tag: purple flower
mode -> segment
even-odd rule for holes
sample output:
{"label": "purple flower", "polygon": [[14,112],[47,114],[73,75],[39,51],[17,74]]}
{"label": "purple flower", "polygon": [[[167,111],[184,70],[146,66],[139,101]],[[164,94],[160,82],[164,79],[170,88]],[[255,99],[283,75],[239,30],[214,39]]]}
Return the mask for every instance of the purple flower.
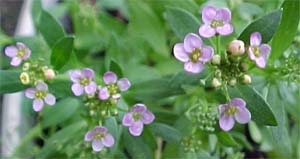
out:
{"label": "purple flower", "polygon": [[121,97],[120,92],[123,92],[129,89],[131,85],[130,81],[126,78],[122,78],[118,80],[117,79],[117,75],[113,72],[109,71],[105,73],[103,77],[103,80],[106,85],[105,87],[100,88],[98,96],[100,100],[106,100],[111,97],[114,99],[118,99]]}
{"label": "purple flower", "polygon": [[233,128],[235,121],[233,120],[235,120],[239,123],[244,124],[249,122],[251,118],[251,115],[249,111],[246,107],[246,103],[243,99],[239,98],[235,98],[231,100],[229,104],[223,104],[219,105],[219,111],[220,115],[219,120],[219,125],[224,131],[228,131]]}
{"label": "purple flower", "polygon": [[93,150],[97,152],[102,150],[104,146],[107,147],[111,147],[113,146],[115,141],[114,140],[113,136],[110,134],[108,132],[107,128],[102,126],[96,126],[95,128],[89,131],[85,134],[84,140],[87,141],[92,141],[92,146]]}
{"label": "purple flower", "polygon": [[143,125],[152,123],[155,118],[154,114],[148,110],[144,104],[135,104],[131,110],[131,111],[127,113],[123,116],[122,123],[125,126],[129,127],[129,129],[130,133],[134,136],[140,136],[143,130]]}
{"label": "purple flower", "polygon": [[271,50],[271,47],[267,44],[261,44],[262,40],[261,34],[259,32],[255,32],[251,34],[250,39],[250,45],[248,51],[249,58],[254,61],[255,61],[257,66],[261,68],[264,68],[266,65],[267,59],[269,54]]}
{"label": "purple flower", "polygon": [[44,102],[49,105],[51,106],[55,104],[56,103],[56,99],[54,95],[48,92],[48,88],[47,84],[41,81],[37,83],[36,88],[30,88],[26,89],[25,94],[25,96],[31,99],[35,99],[33,101],[33,107],[34,111],[38,112],[41,111],[44,105]]}
{"label": "purple flower", "polygon": [[231,23],[230,25],[231,17],[231,12],[228,8],[224,8],[218,9],[218,10],[211,6],[207,6],[203,8],[202,13],[202,20],[204,23],[199,29],[199,34],[204,37],[207,38],[214,36],[216,34],[224,35],[228,35],[232,33],[233,31],[233,27]]}
{"label": "purple flower", "polygon": [[12,59],[10,63],[13,66],[19,66],[23,60],[25,60],[29,58],[31,53],[31,50],[24,44],[20,42],[18,42],[17,41],[16,46],[10,45],[12,46],[7,46],[5,49],[5,55],[11,58]]}
{"label": "purple flower", "polygon": [[72,92],[73,90],[74,95],[79,96],[83,94],[84,92],[88,94],[89,95],[91,95],[95,93],[97,89],[97,85],[93,80],[94,76],[94,72],[92,69],[88,68],[84,68],[83,70],[74,70],[70,71],[70,79],[71,79],[73,83],[72,88]]}
{"label": "purple flower", "polygon": [[190,33],[185,36],[184,41],[183,43],[179,43],[175,44],[173,51],[175,57],[180,61],[185,62],[184,67],[185,71],[192,73],[200,73],[204,68],[204,63],[212,59],[213,55],[214,55],[214,51],[212,47],[203,45],[202,40],[199,36],[193,33]]}

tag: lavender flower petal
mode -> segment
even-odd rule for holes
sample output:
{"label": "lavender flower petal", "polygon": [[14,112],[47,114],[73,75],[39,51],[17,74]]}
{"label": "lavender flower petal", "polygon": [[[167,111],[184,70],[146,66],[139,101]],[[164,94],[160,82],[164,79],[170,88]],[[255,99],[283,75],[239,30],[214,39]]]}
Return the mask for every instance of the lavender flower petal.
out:
{"label": "lavender flower petal", "polygon": [[151,112],[147,110],[146,110],[143,115],[142,120],[142,121],[144,124],[148,124],[152,123],[155,118],[154,114]]}
{"label": "lavender flower petal", "polygon": [[105,84],[116,83],[117,81],[117,75],[113,72],[109,71],[105,73],[103,77],[103,80]]}
{"label": "lavender flower petal", "polygon": [[143,123],[141,121],[138,121],[134,122],[130,127],[129,125],[129,130],[132,135],[135,136],[140,136],[143,130]]}
{"label": "lavender flower petal", "polygon": [[25,53],[23,57],[21,58],[24,60],[28,59],[29,58],[31,54],[31,50],[30,49],[26,47],[25,49]]}
{"label": "lavender flower petal", "polygon": [[271,47],[267,44],[263,44],[260,46],[260,50],[261,56],[263,56],[266,60],[271,50]]}
{"label": "lavender flower petal", "polygon": [[125,91],[129,89],[131,85],[130,81],[126,78],[120,78],[122,79],[118,80],[117,85],[118,83],[118,86],[121,91]]}
{"label": "lavender flower petal", "polygon": [[28,88],[27,90],[26,88],[25,95],[26,97],[32,99],[34,99],[36,90],[33,88]]}
{"label": "lavender flower petal", "polygon": [[5,55],[12,58],[15,57],[18,51],[18,49],[14,46],[7,46],[5,49]]}
{"label": "lavender flower petal", "polygon": [[51,106],[52,104],[53,106],[56,102],[56,99],[54,95],[49,93],[48,93],[44,99],[46,101],[44,102]]}
{"label": "lavender flower petal", "polygon": [[88,131],[85,135],[84,140],[87,141],[92,141],[94,133],[92,132],[94,131]]}
{"label": "lavender flower petal", "polygon": [[220,27],[217,27],[216,30],[220,35],[228,35],[232,33],[233,31],[233,26],[230,24],[226,24]]}
{"label": "lavender flower petal", "polygon": [[134,112],[145,112],[147,109],[145,105],[140,103],[137,103],[139,104],[135,104],[132,108],[131,111]]}
{"label": "lavender flower petal", "polygon": [[83,94],[84,90],[84,87],[77,83],[74,83],[71,88],[73,93],[74,93],[75,96],[79,96]]}
{"label": "lavender flower petal", "polygon": [[193,33],[190,33],[186,35],[184,39],[184,50],[189,53],[191,52],[196,48],[201,48],[202,44],[202,42],[201,38],[197,35]]}
{"label": "lavender flower petal", "polygon": [[113,136],[110,134],[106,134],[104,138],[102,140],[103,145],[107,147],[112,147],[113,146],[115,141],[114,140]]}
{"label": "lavender flower petal", "polygon": [[42,110],[44,103],[42,99],[37,99],[33,100],[33,107],[34,111],[38,112]]}
{"label": "lavender flower petal", "polygon": [[236,106],[241,108],[245,108],[246,104],[246,103],[243,99],[239,98],[233,98],[232,100],[231,98],[230,105],[232,106]]}
{"label": "lavender flower petal", "polygon": [[92,141],[92,147],[94,151],[98,152],[102,150],[104,146],[101,140],[95,139],[93,140]]}
{"label": "lavender flower petal", "polygon": [[184,49],[184,47],[183,43],[179,43],[175,44],[173,51],[173,53],[176,59],[178,59],[180,61],[185,62],[189,61],[189,57],[187,53]]}
{"label": "lavender flower petal", "polygon": [[208,46],[203,46],[202,49],[202,55],[199,59],[199,61],[203,62],[207,62],[207,61],[211,60],[214,54],[214,51],[212,47]]}
{"label": "lavender flower petal", "polygon": [[232,116],[228,116],[224,114],[221,114],[219,121],[219,124],[220,128],[224,130],[224,131],[228,131],[232,129],[234,125],[234,118]]}
{"label": "lavender flower petal", "polygon": [[226,23],[229,23],[231,19],[231,11],[227,8],[222,8],[218,10],[217,9],[216,17],[214,17],[218,20],[220,20]]}
{"label": "lavender flower petal", "polygon": [[90,79],[92,79],[94,76],[94,71],[92,69],[88,68],[84,68],[82,71],[83,78],[84,77]]}
{"label": "lavender flower petal", "polygon": [[200,62],[196,63],[190,62],[186,62],[184,65],[185,72],[186,71],[192,73],[199,73],[204,69],[204,65],[201,63]]}
{"label": "lavender flower petal", "polygon": [[255,60],[256,58],[255,54],[254,56],[253,48],[250,46],[248,50],[248,55],[251,60]]}
{"label": "lavender flower petal", "polygon": [[13,57],[10,63],[12,66],[19,66],[21,64],[22,60],[20,57]]}
{"label": "lavender flower petal", "polygon": [[42,82],[38,82],[36,86],[36,89],[40,91],[45,91],[43,90],[47,91],[48,89],[48,85],[46,83]]}
{"label": "lavender flower petal", "polygon": [[251,115],[248,109],[244,107],[245,108],[239,107],[238,106],[238,111],[234,116],[235,120],[239,123],[244,124],[249,122],[251,118]]}
{"label": "lavender flower petal", "polygon": [[216,16],[217,12],[215,8],[211,6],[207,6],[203,8],[202,13],[202,19],[204,23],[210,23]]}
{"label": "lavender flower petal", "polygon": [[255,59],[255,61],[257,66],[261,68],[265,68],[266,64],[266,58],[262,56],[261,56]]}
{"label": "lavender flower petal", "polygon": [[97,132],[106,133],[108,131],[106,127],[100,126],[96,126],[93,130],[95,131],[93,132]]}
{"label": "lavender flower petal", "polygon": [[251,34],[250,37],[250,45],[253,46],[259,46],[261,44],[262,38],[260,33],[259,32],[255,32]]}
{"label": "lavender flower petal", "polygon": [[107,100],[110,96],[109,92],[107,87],[104,87],[99,90],[99,94],[98,95],[99,99],[103,100]]}
{"label": "lavender flower petal", "polygon": [[70,71],[70,78],[72,81],[73,82],[79,83],[80,79],[82,76],[81,71],[79,70],[74,70]]}
{"label": "lavender flower petal", "polygon": [[216,30],[211,27],[210,25],[206,24],[202,25],[199,29],[199,33],[202,37],[209,38],[215,35],[216,34]]}
{"label": "lavender flower petal", "polygon": [[131,126],[134,122],[134,120],[132,116],[132,112],[130,112],[126,113],[123,117],[122,121],[122,125],[127,126]]}
{"label": "lavender flower petal", "polygon": [[96,92],[97,88],[97,84],[93,81],[91,81],[88,85],[84,87],[85,92],[90,95],[94,94]]}

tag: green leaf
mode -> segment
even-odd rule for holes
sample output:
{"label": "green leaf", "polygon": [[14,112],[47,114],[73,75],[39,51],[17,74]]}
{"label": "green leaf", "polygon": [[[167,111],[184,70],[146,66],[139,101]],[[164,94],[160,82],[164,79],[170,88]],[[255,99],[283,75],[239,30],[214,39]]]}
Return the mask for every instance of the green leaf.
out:
{"label": "green leaf", "polygon": [[65,34],[63,28],[52,15],[50,15],[47,11],[43,10],[42,10],[38,25],[38,28],[41,33],[43,36],[48,45],[52,48],[57,41],[61,38],[65,36]]}
{"label": "green leaf", "polygon": [[73,45],[74,37],[70,36],[66,36],[66,37],[61,38],[53,47],[51,55],[51,63],[54,67],[54,68],[58,70],[64,66],[68,61],[71,55],[73,49]]}
{"label": "green leaf", "polygon": [[112,117],[107,117],[109,118],[105,119],[105,126],[109,131],[110,134],[112,134],[115,140],[115,143],[111,149],[112,152],[115,153],[118,151],[118,147],[122,132],[122,126],[119,126],[116,120],[116,118]]}
{"label": "green leaf", "polygon": [[247,85],[237,85],[235,88],[229,87],[229,91],[230,95],[232,98],[239,97],[245,100],[247,105],[246,105],[249,110],[251,113],[252,120],[256,122],[258,124],[265,125],[269,125],[273,126],[277,125],[277,122],[273,113],[271,110],[269,105],[257,91],[253,88]]}
{"label": "green leaf", "polygon": [[165,16],[165,18],[169,24],[171,28],[178,38],[182,39],[180,40],[184,39],[185,35],[192,32],[197,34],[200,23],[198,19],[193,15],[189,12],[180,8],[170,7],[169,7],[164,14]]}
{"label": "green leaf", "polygon": [[289,47],[297,33],[297,28],[299,24],[300,16],[300,1],[298,0],[285,0],[282,6],[283,10],[282,17],[280,24],[277,31],[274,36],[271,44],[272,48],[272,53],[270,54],[270,58],[274,59],[274,60],[281,56],[284,51]]}
{"label": "green leaf", "polygon": [[180,143],[182,136],[182,134],[176,129],[168,125],[161,123],[154,123],[150,125],[150,127],[153,133],[158,136],[162,137],[162,139],[163,139],[169,143]]}
{"label": "green leaf", "polygon": [[2,70],[0,70],[0,94],[8,93],[12,93],[20,91],[26,88],[26,86],[22,84],[19,78],[19,77],[21,73],[20,71]]}
{"label": "green leaf", "polygon": [[114,72],[115,73],[116,73],[119,78],[124,77],[123,74],[123,72],[121,66],[113,60],[112,61],[111,59],[110,64],[109,70]]}
{"label": "green leaf", "polygon": [[218,141],[225,146],[235,147],[239,145],[237,143],[232,136],[228,133],[226,132],[222,132],[222,131],[218,133],[217,132]]}
{"label": "green leaf", "polygon": [[50,93],[51,91],[56,97],[60,97],[73,96],[73,94],[71,90],[71,82],[68,76],[64,75],[59,75],[57,76],[50,82],[48,86],[49,86]]}
{"label": "green leaf", "polygon": [[45,112],[43,120],[41,121],[41,125],[44,127],[52,126],[59,124],[68,119],[72,116],[79,107],[80,105],[80,103],[77,99],[73,98],[66,98],[61,100],[47,111],[48,112]]}
{"label": "green leaf", "polygon": [[262,37],[262,41],[263,43],[267,43],[270,41],[274,34],[279,24],[281,16],[282,11],[281,10],[277,10],[275,11],[270,13],[256,20],[249,25],[244,30],[240,35],[238,38],[238,39],[242,40],[247,44],[249,44],[250,38],[251,33],[256,32],[260,32]]}

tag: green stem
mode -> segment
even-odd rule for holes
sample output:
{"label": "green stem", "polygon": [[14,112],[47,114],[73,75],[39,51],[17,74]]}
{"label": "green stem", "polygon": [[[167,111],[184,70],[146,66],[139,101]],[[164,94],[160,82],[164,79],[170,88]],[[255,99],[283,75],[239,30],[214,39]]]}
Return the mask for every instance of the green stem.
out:
{"label": "green stem", "polygon": [[216,35],[216,54],[220,54],[220,36],[218,35]]}
{"label": "green stem", "polygon": [[227,102],[229,102],[230,101],[230,97],[228,91],[227,85],[224,83],[222,85],[222,90],[226,98]]}

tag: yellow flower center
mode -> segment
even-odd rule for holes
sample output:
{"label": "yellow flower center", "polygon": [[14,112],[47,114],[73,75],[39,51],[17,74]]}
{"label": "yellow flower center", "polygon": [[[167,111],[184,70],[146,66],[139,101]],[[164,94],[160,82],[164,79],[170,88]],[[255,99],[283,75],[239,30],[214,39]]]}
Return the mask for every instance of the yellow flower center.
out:
{"label": "yellow flower center", "polygon": [[228,106],[230,107],[225,110],[225,113],[227,116],[231,116],[235,114],[238,110],[236,106]]}
{"label": "yellow flower center", "polygon": [[104,136],[104,134],[100,132],[96,132],[95,134],[94,132],[93,138],[96,139],[102,139]]}
{"label": "yellow flower center", "polygon": [[260,55],[260,50],[258,46],[253,46],[252,49],[253,52],[256,57],[259,57]]}
{"label": "yellow flower center", "polygon": [[133,115],[132,115],[134,120],[137,121],[141,118],[141,117],[140,113],[136,112],[134,112]]}
{"label": "yellow flower center", "polygon": [[25,55],[26,51],[24,48],[20,48],[17,53],[16,56],[21,58]]}
{"label": "yellow flower center", "polygon": [[113,84],[110,84],[107,86],[110,94],[117,94],[119,90],[119,88],[116,84],[112,83]]}
{"label": "yellow flower center", "polygon": [[220,27],[224,25],[224,22],[220,20],[212,20],[210,25],[213,29],[214,28]]}
{"label": "yellow flower center", "polygon": [[202,54],[201,50],[197,48],[193,49],[193,50],[189,56],[190,60],[195,63],[198,62],[198,61]]}
{"label": "yellow flower center", "polygon": [[46,91],[36,91],[35,93],[35,97],[39,99],[41,99],[45,98],[45,97],[47,93]]}
{"label": "yellow flower center", "polygon": [[84,86],[88,85],[89,83],[89,79],[87,78],[81,78],[79,83]]}

